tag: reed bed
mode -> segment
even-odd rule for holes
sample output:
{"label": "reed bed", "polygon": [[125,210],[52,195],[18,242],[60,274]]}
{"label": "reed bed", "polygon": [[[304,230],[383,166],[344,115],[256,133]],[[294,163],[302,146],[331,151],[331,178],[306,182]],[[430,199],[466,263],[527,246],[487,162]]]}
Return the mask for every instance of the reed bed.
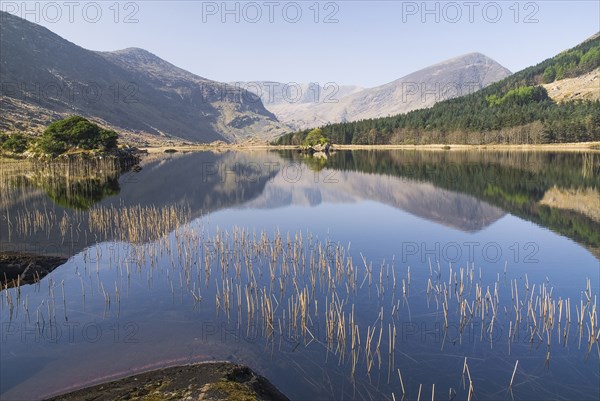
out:
{"label": "reed bed", "polygon": [[[107,310],[119,309],[126,300],[131,280],[144,277],[151,288],[155,275],[161,275],[174,299],[177,294],[195,308],[205,304],[214,306],[214,319],[224,319],[245,328],[248,333],[255,328],[267,344],[274,344],[283,338],[296,340],[296,347],[322,347],[326,358],[334,357],[351,379],[359,375],[370,377],[376,372],[387,372],[387,382],[398,389],[390,398],[420,399],[431,384],[431,399],[436,395],[435,383],[412,383],[410,369],[406,367],[405,344],[397,340],[403,324],[411,322],[410,303],[426,302],[433,320],[442,324],[442,351],[450,329],[457,329],[459,344],[469,332],[477,332],[476,340],[488,347],[510,347],[524,339],[534,347],[545,343],[544,357],[547,363],[555,347],[575,343],[590,355],[600,357],[597,299],[590,278],[585,281],[579,300],[560,297],[548,282],[530,283],[528,276],[512,278],[506,269],[492,281],[484,281],[482,268],[477,268],[473,263],[445,268],[432,262],[415,277],[415,268],[397,266],[395,259],[375,265],[362,255],[356,264],[349,245],[322,241],[311,233],[257,232],[238,227],[209,234],[198,224],[192,222],[189,207],[175,205],[167,208],[111,206],[95,206],[87,212],[61,216],[39,211],[31,213],[28,217],[14,216],[13,229],[22,233],[58,226],[63,236],[86,235],[128,242],[132,249],[127,258],[120,255],[102,256],[94,246],[84,251],[84,265],[78,278],[80,293],[67,293],[64,281],[57,283],[50,277],[45,280],[47,295],[40,305],[32,305],[20,286],[3,289],[0,308],[12,321],[22,314],[43,332],[59,319],[68,319],[71,299],[81,299],[84,305],[93,297],[100,297]],[[449,397],[477,398],[477,375],[465,356],[462,373],[462,389],[448,388]],[[512,371],[506,372],[507,390],[516,391],[520,380],[517,360]],[[99,271],[100,262],[118,270],[118,279],[105,283]],[[358,315],[366,301],[370,306],[369,316]],[[498,327],[504,328],[501,338],[493,335]],[[437,388],[438,398],[446,390]],[[42,290],[41,281],[34,288]],[[87,231],[79,229],[85,223]]]}
{"label": "reed bed", "polygon": [[0,206],[5,207],[8,203],[26,200],[26,195],[33,188],[37,188],[51,194],[55,194],[64,192],[66,196],[90,196],[96,189],[97,184],[117,179],[122,171],[121,167],[116,159],[112,158],[85,160],[78,158],[48,162],[36,161],[0,162],[0,190],[2,194]]}

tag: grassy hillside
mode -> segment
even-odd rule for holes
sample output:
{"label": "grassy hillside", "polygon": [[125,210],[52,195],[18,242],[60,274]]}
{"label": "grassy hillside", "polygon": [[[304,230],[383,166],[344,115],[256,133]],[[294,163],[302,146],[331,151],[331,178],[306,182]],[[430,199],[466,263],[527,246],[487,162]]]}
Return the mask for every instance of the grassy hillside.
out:
{"label": "grassy hillside", "polygon": [[[542,84],[565,78],[575,77],[592,71],[600,66],[600,35],[596,35],[581,44],[554,57],[512,75],[473,94],[441,102],[430,108],[390,117],[327,125],[322,128],[323,134],[334,143],[345,144],[416,144],[439,143],[550,143],[600,140],[600,101],[575,101],[556,103],[549,96]],[[295,145],[303,143],[309,130],[285,134],[274,143],[285,145]]]}

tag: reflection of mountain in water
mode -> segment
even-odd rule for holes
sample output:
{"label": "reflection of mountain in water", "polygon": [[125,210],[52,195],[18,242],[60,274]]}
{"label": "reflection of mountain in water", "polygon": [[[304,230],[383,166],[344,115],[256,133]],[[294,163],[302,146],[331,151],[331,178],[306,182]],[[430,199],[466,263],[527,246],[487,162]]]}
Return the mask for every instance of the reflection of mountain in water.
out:
{"label": "reflection of mountain in water", "polygon": [[[542,225],[583,244],[596,254],[600,248],[600,232],[597,209],[583,203],[597,201],[599,184],[598,155],[489,152],[412,152],[408,151],[340,152],[322,163],[311,163],[295,152],[251,152],[201,153],[150,156],[142,162],[143,170],[121,175],[116,186],[112,178],[102,181],[97,188],[88,180],[93,174],[77,175],[85,178],[83,186],[58,182],[52,174],[29,174],[36,179],[9,180],[4,165],[0,165],[0,250],[60,254],[73,254],[94,243],[113,239],[88,230],[88,208],[107,207],[112,205],[116,208],[147,206],[159,208],[174,205],[188,205],[192,218],[230,207],[269,208],[291,205],[311,205],[372,200],[397,208],[430,221],[471,232],[485,228],[508,212]],[[34,212],[61,217],[65,214],[79,216],[81,223],[66,230],[80,236],[71,243],[63,242],[59,223],[49,231],[34,229],[24,235],[8,229],[7,218]],[[304,169],[297,182],[285,182],[283,170],[290,161],[301,162]],[[74,187],[79,198],[76,203],[60,201],[72,195]],[[573,198],[582,204],[575,208],[567,206]],[[53,188],[59,188],[60,197],[51,197]],[[51,186],[44,184],[44,177],[50,179]]]}
{"label": "reflection of mountain in water", "polygon": [[337,171],[321,170],[318,175],[337,181],[335,183],[315,182],[314,175],[309,172],[301,175],[299,181],[292,184],[286,182],[280,177],[267,183],[263,192],[259,197],[244,206],[252,208],[269,208],[293,205],[302,205],[315,206],[321,203],[358,202],[368,200],[376,201],[399,209],[425,219],[464,231],[478,231],[505,215],[502,210],[479,200],[474,197],[438,188],[429,183],[423,183],[395,177],[346,171]]}
{"label": "reflection of mountain in water", "polygon": [[600,258],[600,224],[598,206],[600,195],[600,154],[596,152],[578,153],[487,151],[426,151],[392,150],[388,151],[344,151],[335,153],[322,166],[322,159],[316,165],[314,159],[289,151],[279,152],[287,159],[301,162],[313,169],[325,167],[339,171],[352,171],[392,176],[431,184],[440,189],[470,196],[568,237],[584,245],[596,256]]}
{"label": "reflection of mountain in water", "polygon": [[265,164],[281,162],[277,155],[264,152],[256,153],[229,152],[220,154],[209,152],[200,152],[143,162],[143,170],[138,173],[131,173],[124,178],[119,200],[125,205],[153,205],[158,207],[175,204],[188,204],[194,217],[221,209],[241,204],[256,197],[262,192],[266,182],[276,174],[275,169],[254,168]]}
{"label": "reflection of mountain in water", "polygon": [[[188,205],[193,218],[220,209],[242,204],[258,196],[262,191],[266,182],[277,173],[271,169],[252,169],[248,171],[248,166],[259,161],[267,163],[280,160],[277,155],[264,153],[251,155],[231,152],[223,154],[203,152],[171,157],[163,157],[144,160],[141,171],[124,173],[119,179],[120,190],[96,203],[95,191],[84,191],[77,194],[82,196],[87,193],[94,196],[87,200],[95,204],[92,208],[113,205],[117,208],[148,206],[159,208],[172,205]],[[51,254],[72,255],[95,243],[111,239],[89,229],[88,210],[73,207],[72,202],[59,202],[46,190],[47,184],[38,182],[33,186],[29,180],[16,180],[7,185],[0,199],[2,210],[0,229],[0,251],[12,251]],[[67,213],[78,225],[72,230],[67,230],[67,241],[61,231],[60,224],[55,224],[48,230],[33,229],[25,234],[16,232],[14,225],[15,216],[22,215],[31,211],[42,211],[44,215],[62,216]],[[6,217],[12,217],[13,229],[9,230]],[[35,177],[45,177],[42,173]],[[74,238],[69,237],[74,231]]]}

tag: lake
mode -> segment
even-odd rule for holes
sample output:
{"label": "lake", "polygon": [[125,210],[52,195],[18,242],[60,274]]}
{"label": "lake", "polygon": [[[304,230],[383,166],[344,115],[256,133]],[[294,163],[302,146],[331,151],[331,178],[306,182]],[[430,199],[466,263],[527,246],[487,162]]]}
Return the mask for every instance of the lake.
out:
{"label": "lake", "polygon": [[0,163],[0,251],[65,256],[68,260],[31,284],[2,279],[1,310],[0,394],[4,400],[36,399],[150,369],[198,361],[225,360],[246,364],[267,377],[292,400],[478,399],[483,400],[597,400],[600,395],[600,355],[597,298],[600,284],[600,153],[568,153],[503,151],[338,151],[326,157],[309,157],[296,151],[203,152],[147,156],[136,170],[123,171],[109,161],[73,162],[50,166],[23,162]]}

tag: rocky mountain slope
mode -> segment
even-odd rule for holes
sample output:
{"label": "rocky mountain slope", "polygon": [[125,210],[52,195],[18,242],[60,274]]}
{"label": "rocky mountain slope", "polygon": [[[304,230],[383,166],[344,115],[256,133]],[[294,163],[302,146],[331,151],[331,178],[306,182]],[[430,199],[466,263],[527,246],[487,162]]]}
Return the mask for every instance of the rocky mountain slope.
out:
{"label": "rocky mountain slope", "polygon": [[177,67],[142,49],[129,49],[113,52],[95,52],[80,47],[64,39],[45,28],[7,13],[1,13],[2,22],[0,34],[0,66],[2,86],[2,109],[8,111],[0,116],[0,129],[19,129],[35,130],[52,120],[70,114],[77,114],[103,121],[122,130],[142,132],[200,142],[222,140],[230,142],[243,140],[249,137],[272,138],[283,132],[283,127],[272,113],[266,110],[259,98],[250,92],[198,76]]}
{"label": "rocky mountain slope", "polygon": [[403,113],[416,109],[427,108],[440,101],[472,93],[508,76],[512,73],[495,61],[479,53],[472,53],[447,60],[415,72],[389,83],[377,87],[365,89],[355,86],[344,86],[333,84],[320,86],[312,84],[284,84],[261,81],[242,83],[242,87],[259,95],[266,107],[276,115],[278,119],[296,129],[311,128],[329,123],[342,122],[381,117]]}
{"label": "rocky mountain slope", "polygon": [[600,100],[600,68],[596,68],[596,69],[583,75],[571,78],[567,78],[543,85],[548,92],[548,94],[555,102],[562,102],[574,100],[590,100],[595,101]]}

